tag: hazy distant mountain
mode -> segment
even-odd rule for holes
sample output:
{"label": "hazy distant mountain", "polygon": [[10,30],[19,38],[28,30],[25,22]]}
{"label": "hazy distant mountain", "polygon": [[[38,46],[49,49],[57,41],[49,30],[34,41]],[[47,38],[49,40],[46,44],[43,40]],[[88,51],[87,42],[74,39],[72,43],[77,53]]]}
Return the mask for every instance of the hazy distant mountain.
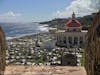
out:
{"label": "hazy distant mountain", "polygon": [[[50,28],[51,27],[55,27],[55,26],[61,29],[63,29],[63,28],[65,24],[69,19],[70,18],[65,19],[67,18],[57,18],[50,21],[42,22],[39,24],[48,24]],[[93,18],[95,15],[95,13],[93,13],[93,14],[82,17],[79,17],[77,18],[81,23],[83,25],[83,29],[86,29],[92,24]]]}

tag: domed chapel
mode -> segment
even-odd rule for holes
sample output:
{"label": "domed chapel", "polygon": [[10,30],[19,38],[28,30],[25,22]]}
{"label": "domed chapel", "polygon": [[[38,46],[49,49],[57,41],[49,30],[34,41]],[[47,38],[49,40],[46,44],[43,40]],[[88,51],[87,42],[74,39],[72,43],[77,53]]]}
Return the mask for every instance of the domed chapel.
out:
{"label": "domed chapel", "polygon": [[70,19],[69,20],[66,24],[65,22],[65,29],[63,30],[58,30],[57,28],[56,35],[56,45],[62,47],[73,48],[78,47],[76,48],[80,48],[84,47],[85,43],[85,38],[87,31],[88,30],[82,30],[82,24],[76,19],[75,14],[73,11],[72,18]]}

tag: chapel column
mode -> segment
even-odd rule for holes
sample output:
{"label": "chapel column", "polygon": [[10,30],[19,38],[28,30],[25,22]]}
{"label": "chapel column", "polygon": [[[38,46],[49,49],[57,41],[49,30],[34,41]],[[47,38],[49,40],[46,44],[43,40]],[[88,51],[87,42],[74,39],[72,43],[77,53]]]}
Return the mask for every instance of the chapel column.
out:
{"label": "chapel column", "polygon": [[72,47],[74,44],[74,36],[72,36]]}
{"label": "chapel column", "polygon": [[66,43],[68,49],[69,47],[68,35],[66,38]]}

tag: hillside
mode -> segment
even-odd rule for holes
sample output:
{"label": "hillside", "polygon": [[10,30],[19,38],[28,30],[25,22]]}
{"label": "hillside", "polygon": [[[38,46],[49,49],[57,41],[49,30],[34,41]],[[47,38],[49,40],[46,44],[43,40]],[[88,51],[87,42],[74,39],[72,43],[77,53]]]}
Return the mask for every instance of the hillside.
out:
{"label": "hillside", "polygon": [[[50,21],[40,22],[40,24],[48,24],[50,28],[51,27],[56,27],[60,29],[63,29],[65,24],[69,19],[70,18],[57,18]],[[82,17],[77,17],[77,18],[81,23],[83,25],[83,29],[86,30],[87,30],[90,25],[92,24],[93,18],[95,15],[95,13],[93,13],[93,14]]]}

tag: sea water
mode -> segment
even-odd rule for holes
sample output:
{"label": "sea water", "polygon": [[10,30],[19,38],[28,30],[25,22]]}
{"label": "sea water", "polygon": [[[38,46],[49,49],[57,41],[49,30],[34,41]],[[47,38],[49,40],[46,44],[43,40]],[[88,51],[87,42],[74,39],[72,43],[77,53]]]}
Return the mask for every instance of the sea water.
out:
{"label": "sea water", "polygon": [[10,39],[21,36],[29,35],[42,32],[47,32],[48,30],[48,29],[47,25],[43,25],[38,23],[0,23],[0,27],[1,25],[5,33],[6,37],[6,39]]}

